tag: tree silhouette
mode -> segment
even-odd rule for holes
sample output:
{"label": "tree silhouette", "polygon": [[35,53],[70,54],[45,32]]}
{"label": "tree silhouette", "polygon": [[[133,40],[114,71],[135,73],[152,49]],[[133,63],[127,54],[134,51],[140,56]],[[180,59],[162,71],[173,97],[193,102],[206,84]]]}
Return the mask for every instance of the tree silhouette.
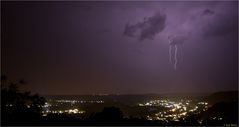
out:
{"label": "tree silhouette", "polygon": [[95,114],[90,120],[91,120],[98,124],[108,125],[112,125],[117,123],[121,123],[123,120],[123,113],[119,108],[115,107],[106,107],[100,112]]}
{"label": "tree silhouette", "polygon": [[1,88],[2,97],[1,101],[2,117],[3,115],[2,123],[3,125],[7,125],[12,124],[12,125],[16,124],[16,125],[25,123],[34,122],[38,121],[41,116],[42,107],[45,103],[45,99],[37,94],[32,95],[31,92],[27,92],[19,90],[19,86],[26,83],[24,80],[20,80],[17,83],[8,81],[6,76],[4,75],[2,76],[1,77],[1,82],[2,86],[3,86],[4,83],[4,87],[2,87]]}

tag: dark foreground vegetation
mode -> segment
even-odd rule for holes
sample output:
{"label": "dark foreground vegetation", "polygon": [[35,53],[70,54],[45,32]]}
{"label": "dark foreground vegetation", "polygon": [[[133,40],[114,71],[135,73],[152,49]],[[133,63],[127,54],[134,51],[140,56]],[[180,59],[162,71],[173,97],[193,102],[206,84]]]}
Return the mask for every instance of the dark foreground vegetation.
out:
{"label": "dark foreground vegetation", "polygon": [[[19,86],[25,83],[24,79],[19,81],[20,82],[15,83],[7,81],[6,76],[1,76],[1,92],[2,96],[1,101],[1,115],[2,113],[1,124],[4,125],[56,125],[61,125],[65,126],[74,125],[128,125],[141,126],[145,125],[149,126],[154,125],[188,125],[186,126],[199,125],[232,125],[237,126],[238,120],[238,100],[223,101],[217,102],[205,112],[196,115],[194,114],[190,115],[179,121],[168,121],[168,122],[156,120],[151,121],[144,118],[136,118],[132,117],[126,118],[120,108],[114,107],[106,107],[100,112],[93,113],[89,116],[85,116],[81,114],[65,114],[67,113],[59,114],[48,114],[47,116],[43,116],[42,111],[44,105],[46,101],[44,98],[36,94],[31,94],[31,92],[24,92],[19,90]],[[211,119],[215,117],[222,117],[224,120]]]}

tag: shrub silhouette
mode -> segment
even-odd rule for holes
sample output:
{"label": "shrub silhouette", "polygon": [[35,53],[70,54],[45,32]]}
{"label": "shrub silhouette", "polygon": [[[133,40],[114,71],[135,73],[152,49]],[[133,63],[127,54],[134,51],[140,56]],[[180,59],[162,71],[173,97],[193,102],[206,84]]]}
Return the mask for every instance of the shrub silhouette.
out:
{"label": "shrub silhouette", "polygon": [[2,96],[1,100],[1,104],[2,122],[3,125],[17,125],[35,123],[40,121],[42,107],[45,103],[45,99],[37,94],[32,95],[31,92],[27,92],[21,91],[19,89],[19,85],[21,85],[25,83],[25,81],[24,80],[20,80],[20,81],[16,83],[8,81],[6,76],[2,74],[1,79],[1,92]]}
{"label": "shrub silhouette", "polygon": [[108,124],[119,123],[123,121],[123,113],[119,108],[115,107],[106,107],[100,112],[96,113],[93,117],[94,118],[89,119],[95,121],[97,123]]}

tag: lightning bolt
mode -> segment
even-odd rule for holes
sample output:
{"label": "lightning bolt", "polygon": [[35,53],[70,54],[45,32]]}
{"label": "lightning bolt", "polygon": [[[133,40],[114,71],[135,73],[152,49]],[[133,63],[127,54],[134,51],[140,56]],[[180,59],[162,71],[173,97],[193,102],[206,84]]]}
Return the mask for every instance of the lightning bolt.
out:
{"label": "lightning bolt", "polygon": [[177,67],[177,61],[178,63],[177,56],[177,48],[178,50],[177,45],[174,46],[175,48],[174,61],[174,68],[176,71]]}
{"label": "lightning bolt", "polygon": [[169,49],[169,62],[172,63],[172,57],[171,59],[172,53],[171,55],[172,51],[172,46],[170,44]]}

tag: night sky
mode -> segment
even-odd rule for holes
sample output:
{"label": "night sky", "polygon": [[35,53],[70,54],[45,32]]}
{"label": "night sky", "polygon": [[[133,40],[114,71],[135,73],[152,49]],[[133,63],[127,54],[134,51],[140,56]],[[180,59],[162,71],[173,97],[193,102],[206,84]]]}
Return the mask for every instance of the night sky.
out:
{"label": "night sky", "polygon": [[[159,2],[81,2],[2,2],[1,13],[2,38],[1,45],[1,72],[6,75],[13,81],[23,78],[27,81],[26,89],[42,94],[82,94],[105,93],[113,94],[166,93],[185,92],[190,93],[195,92],[199,93],[229,90],[237,90],[238,66],[238,2],[232,2]],[[180,39],[175,43],[178,47],[178,60],[177,69],[175,70],[169,60],[169,46],[168,36],[176,36]]]}

